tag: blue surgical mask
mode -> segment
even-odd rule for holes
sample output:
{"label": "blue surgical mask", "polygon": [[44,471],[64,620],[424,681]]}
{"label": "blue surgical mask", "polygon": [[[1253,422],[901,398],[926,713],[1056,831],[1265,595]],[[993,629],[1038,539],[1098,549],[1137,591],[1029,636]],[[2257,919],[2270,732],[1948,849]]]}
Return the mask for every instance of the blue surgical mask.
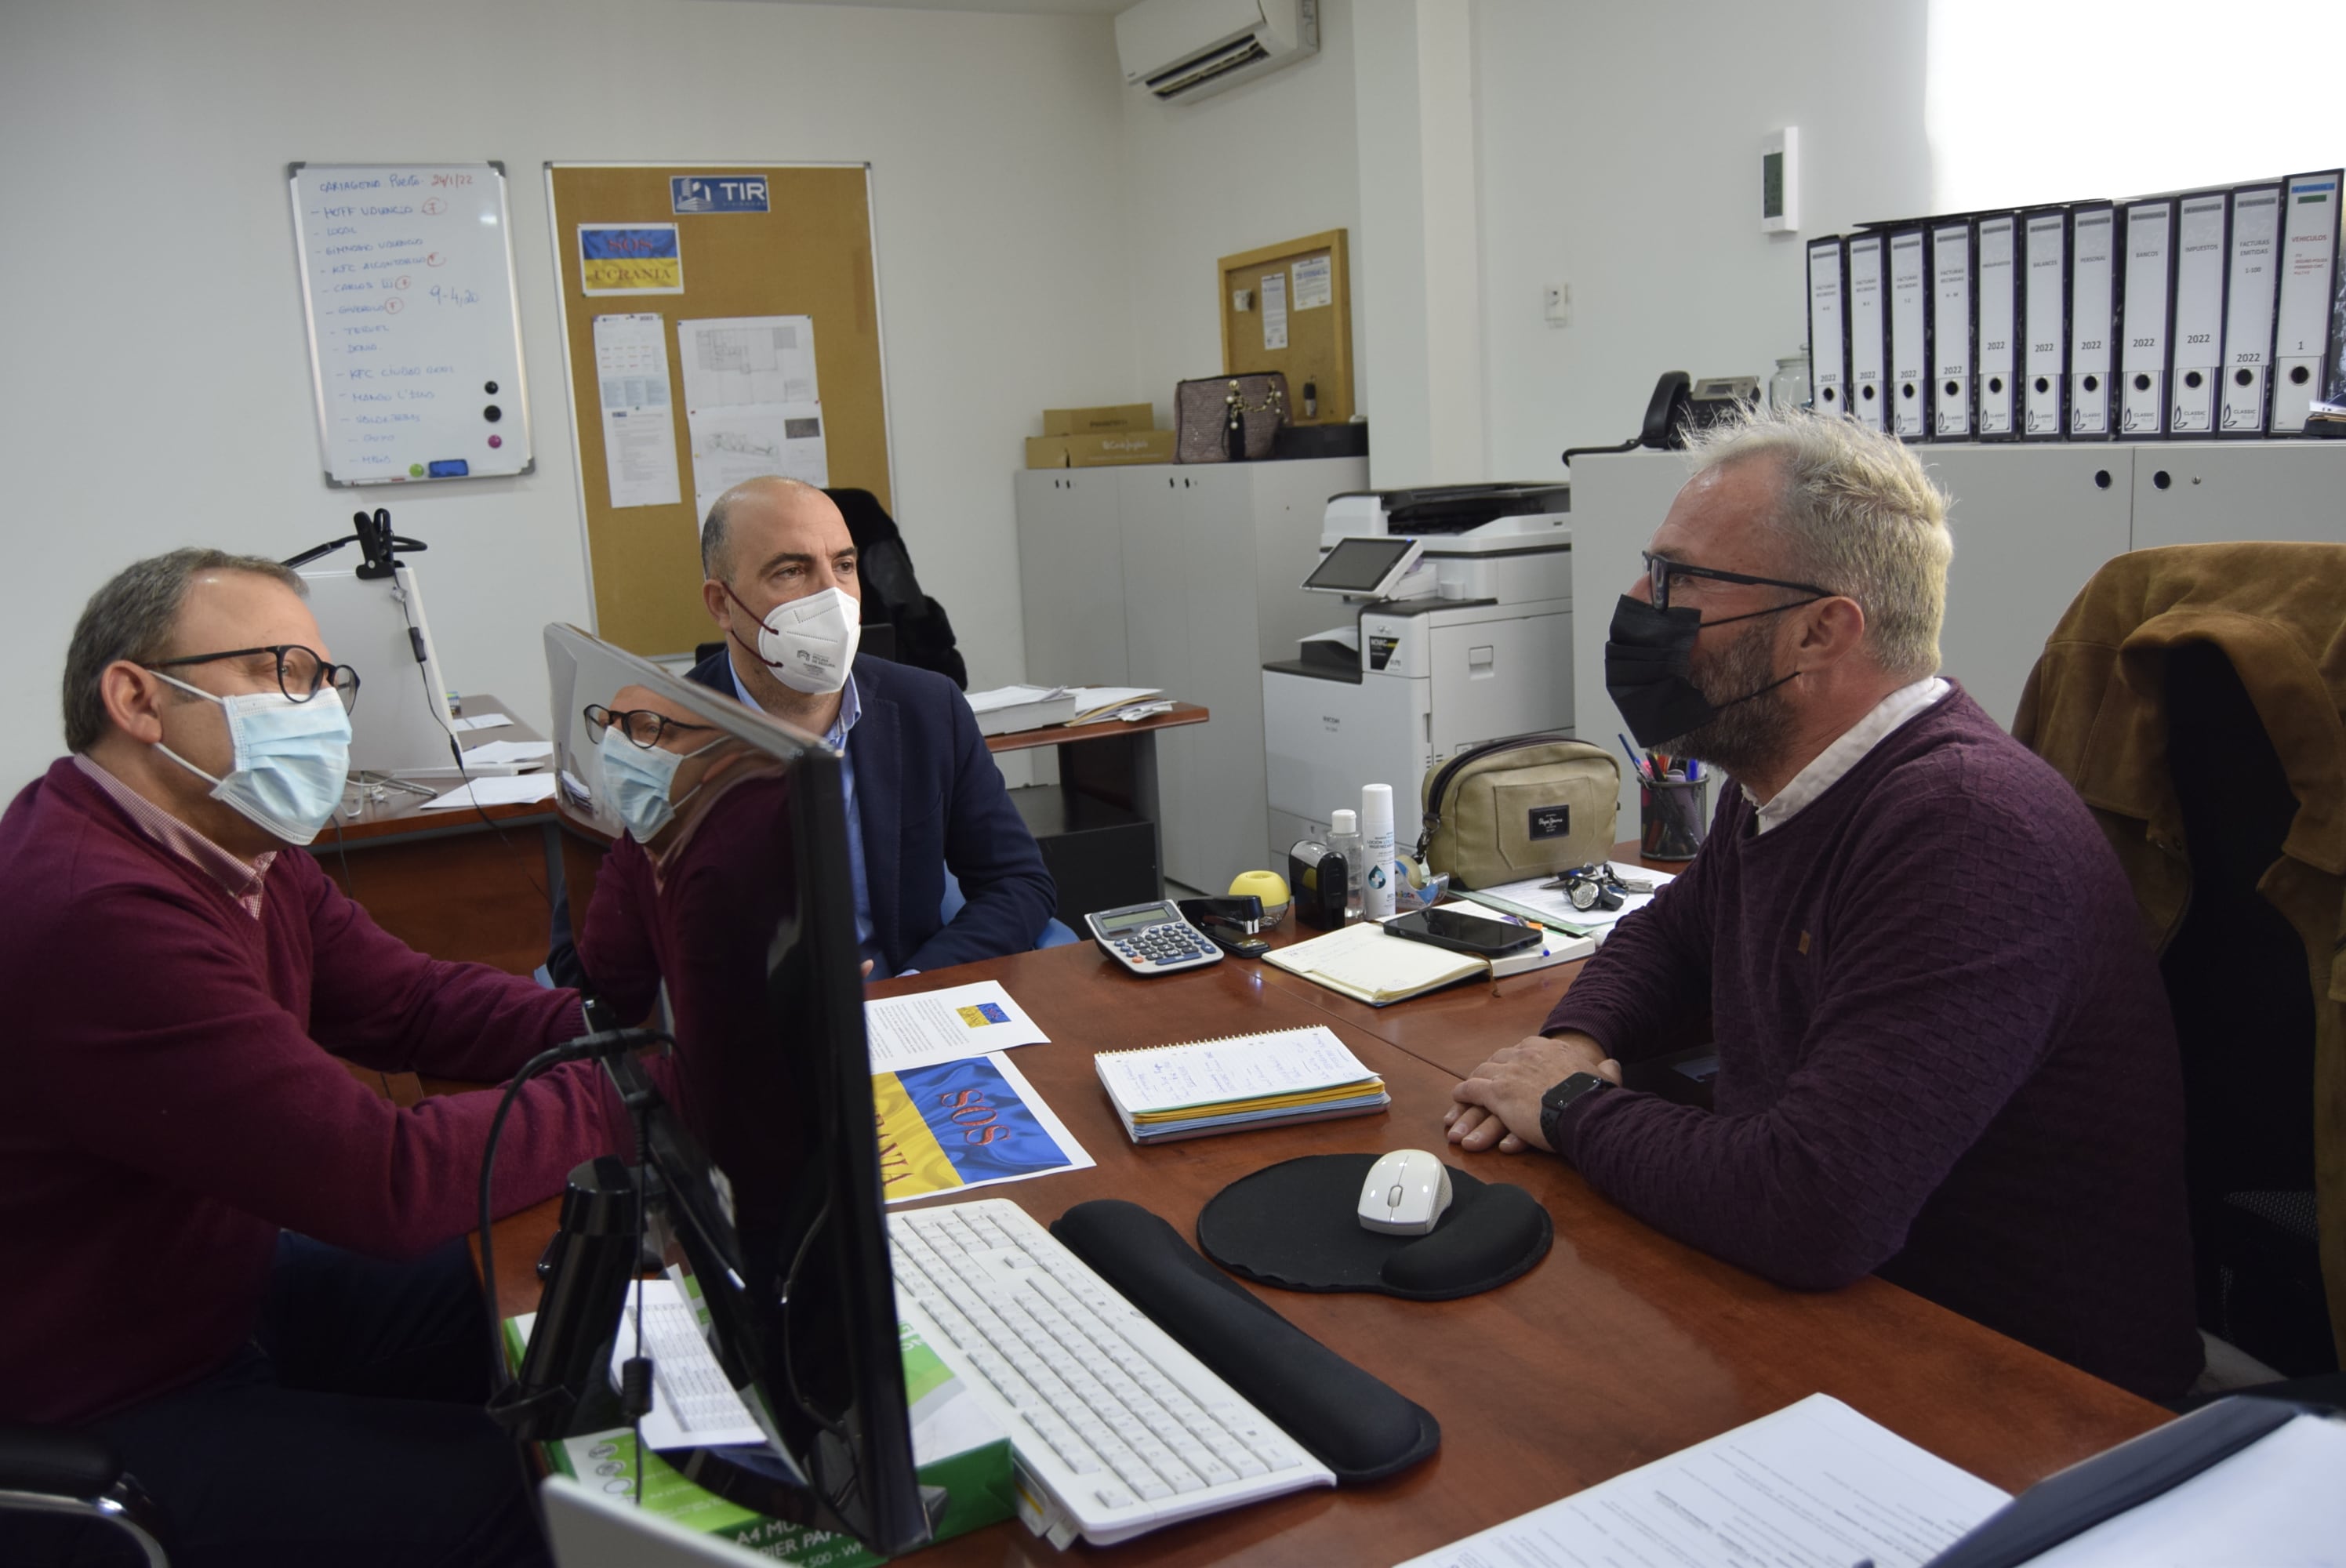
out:
{"label": "blue surgical mask", "polygon": [[194,696],[216,702],[226,711],[233,751],[230,771],[216,778],[158,742],[158,750],[213,786],[210,795],[286,843],[303,846],[312,842],[341,800],[347,779],[352,728],[342,701],[329,690],[299,704],[279,691],[219,696],[157,671],[158,677]]}
{"label": "blue surgical mask", "polygon": [[638,747],[614,729],[607,729],[597,748],[608,800],[638,844],[647,844],[675,820],[676,813],[668,797],[680,762],[712,748],[705,746],[692,752],[683,753]]}

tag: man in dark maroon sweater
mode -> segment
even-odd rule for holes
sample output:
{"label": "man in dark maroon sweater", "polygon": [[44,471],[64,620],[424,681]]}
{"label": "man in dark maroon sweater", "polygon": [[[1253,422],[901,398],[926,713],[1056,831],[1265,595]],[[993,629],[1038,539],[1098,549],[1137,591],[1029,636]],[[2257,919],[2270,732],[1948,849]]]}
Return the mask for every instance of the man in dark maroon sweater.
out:
{"label": "man in dark maroon sweater", "polygon": [[[1949,544],[1942,498],[1904,448],[1845,423],[1768,418],[1714,438],[1650,545],[1648,570],[1617,607],[1607,653],[1607,683],[1641,743],[1729,771],[1707,842],[1686,873],[1614,932],[1533,1038],[1502,1051],[1457,1088],[1449,1137],[1467,1149],[1554,1149],[1615,1202],[1667,1233],[1790,1288],[1831,1289],[1872,1272],[2147,1397],[2178,1396],[2199,1370],[2183,1186],[2181,1074],[2165,995],[2127,883],[2096,825],[2069,786],[1935,670]],[[1714,1109],[1697,1109],[1619,1087],[1619,1063],[1715,1040]]]}
{"label": "man in dark maroon sweater", "polygon": [[[301,850],[339,798],[348,740],[333,667],[293,575],[268,562],[188,549],[132,565],[89,601],[69,650],[64,696],[69,755],[20,793],[0,820],[0,977],[13,1011],[0,1114],[0,1224],[17,1262],[0,1305],[0,1420],[85,1425],[108,1436],[173,1520],[175,1563],[503,1563],[543,1561],[514,1447],[484,1416],[488,1339],[465,1247],[494,1093],[434,1098],[403,1110],[360,1084],[329,1051],[370,1066],[492,1081],[584,1029],[578,998],[483,967],[432,962],[384,933]],[[502,1139],[495,1197],[508,1210],[554,1195],[572,1164],[627,1143],[623,1120],[584,1066],[556,1070],[519,1096]]]}

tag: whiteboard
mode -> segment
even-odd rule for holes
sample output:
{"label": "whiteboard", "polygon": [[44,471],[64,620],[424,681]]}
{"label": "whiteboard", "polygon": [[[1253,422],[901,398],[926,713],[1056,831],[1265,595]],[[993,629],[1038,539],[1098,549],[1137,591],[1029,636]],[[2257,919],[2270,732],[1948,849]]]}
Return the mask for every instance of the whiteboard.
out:
{"label": "whiteboard", "polygon": [[325,474],[330,485],[354,485],[525,473],[534,468],[503,168],[496,163],[403,166],[293,164],[288,169]]}

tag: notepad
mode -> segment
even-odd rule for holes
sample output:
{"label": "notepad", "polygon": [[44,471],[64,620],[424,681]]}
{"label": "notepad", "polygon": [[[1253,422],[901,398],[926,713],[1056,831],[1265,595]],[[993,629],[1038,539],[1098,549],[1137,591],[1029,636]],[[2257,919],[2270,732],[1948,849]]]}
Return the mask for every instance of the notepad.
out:
{"label": "notepad", "polygon": [[1318,1025],[1272,1033],[1095,1054],[1096,1070],[1130,1137],[1137,1144],[1168,1141],[1250,1126],[1269,1126],[1363,1114],[1381,1109],[1391,1102],[1381,1079],[1368,1072],[1329,1028]]}
{"label": "notepad", "polygon": [[1263,961],[1368,1004],[1381,1007],[1490,972],[1490,965],[1479,957],[1389,934],[1375,923],[1365,921],[1267,953]]}

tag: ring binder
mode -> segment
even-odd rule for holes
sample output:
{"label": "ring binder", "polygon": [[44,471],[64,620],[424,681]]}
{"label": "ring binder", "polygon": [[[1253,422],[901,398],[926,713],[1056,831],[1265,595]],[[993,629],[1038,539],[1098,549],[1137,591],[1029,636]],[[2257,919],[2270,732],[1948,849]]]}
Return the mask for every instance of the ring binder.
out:
{"label": "ring binder", "polygon": [[1885,239],[1878,232],[1851,237],[1847,242],[1847,308],[1850,351],[1850,407],[1859,423],[1876,430],[1887,429],[1884,375],[1886,351]]}
{"label": "ring binder", "polygon": [[1976,260],[1976,235],[1974,222],[1968,219],[1942,223],[1931,229],[1929,258],[1933,280],[1931,372],[1933,436],[1940,440],[1968,440],[1973,433],[1973,372],[1975,362],[1974,270]]}
{"label": "ring binder", "polygon": [[2073,438],[2106,439],[2112,433],[2113,324],[2116,319],[2118,246],[2116,208],[2107,203],[2077,204],[2070,212],[2069,350],[2067,414],[2063,430]]}
{"label": "ring binder", "polygon": [[1975,326],[1978,429],[1982,440],[2010,440],[2018,434],[2018,383],[2022,362],[2018,349],[2020,321],[2019,218],[2012,213],[1980,219],[1976,224],[1976,288]]}
{"label": "ring binder", "polygon": [[2269,429],[2275,435],[2303,433],[2312,402],[2324,397],[2337,289],[2341,171],[2336,169],[2292,177],[2285,181],[2273,362],[2273,386]]}
{"label": "ring binder", "polygon": [[2219,436],[2258,438],[2265,433],[2270,404],[2271,355],[2277,293],[2281,187],[2271,184],[2239,188],[2232,194]]}
{"label": "ring binder", "polygon": [[1843,239],[1836,236],[1814,240],[1807,247],[1811,404],[1821,413],[1848,416],[1848,338],[1845,304],[1846,263]]}
{"label": "ring binder", "polygon": [[2229,193],[2218,191],[2181,198],[2176,232],[2173,306],[2170,321],[2168,434],[2178,437],[2212,435],[2222,376],[2226,265],[2230,229]]}
{"label": "ring binder", "polygon": [[1891,232],[1888,239],[1890,344],[1889,372],[1885,386],[1888,427],[1902,441],[1926,441],[1933,435],[1930,415],[1932,391],[1930,354],[1932,280],[1926,260],[1923,230],[1920,227]]}
{"label": "ring binder", "polygon": [[2120,336],[2119,431],[2129,437],[2150,438],[2165,433],[2168,362],[2176,260],[2174,225],[2177,203],[2170,198],[2129,204],[2123,212],[2123,327]]}
{"label": "ring binder", "polygon": [[2057,441],[2064,433],[2068,340],[2068,214],[2064,208],[2022,215],[2022,341],[2021,364],[2022,435],[2025,440]]}

